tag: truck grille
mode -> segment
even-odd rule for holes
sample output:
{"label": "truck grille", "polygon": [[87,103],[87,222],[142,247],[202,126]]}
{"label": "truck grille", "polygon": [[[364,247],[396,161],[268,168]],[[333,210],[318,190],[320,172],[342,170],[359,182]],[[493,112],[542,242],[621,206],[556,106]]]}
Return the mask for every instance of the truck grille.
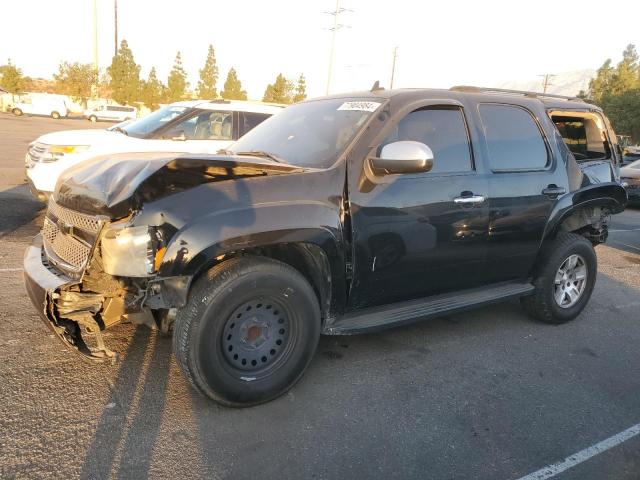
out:
{"label": "truck grille", "polygon": [[44,249],[47,259],[54,265],[65,273],[73,277],[79,277],[88,265],[92,251],[104,222],[103,218],[84,214],[67,209],[56,204],[52,198],[50,200],[42,232]]}

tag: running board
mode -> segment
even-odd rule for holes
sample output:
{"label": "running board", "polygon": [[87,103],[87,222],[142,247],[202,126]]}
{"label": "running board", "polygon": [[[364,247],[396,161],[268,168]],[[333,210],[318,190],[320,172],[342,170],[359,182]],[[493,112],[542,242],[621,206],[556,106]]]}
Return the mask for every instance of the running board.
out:
{"label": "running board", "polygon": [[329,335],[348,335],[380,330],[390,328],[424,319],[462,311],[511,298],[524,296],[532,292],[535,287],[530,283],[513,283],[509,282],[433,296],[426,298],[377,307],[372,307],[349,313],[339,318],[332,325],[325,327],[323,333]]}

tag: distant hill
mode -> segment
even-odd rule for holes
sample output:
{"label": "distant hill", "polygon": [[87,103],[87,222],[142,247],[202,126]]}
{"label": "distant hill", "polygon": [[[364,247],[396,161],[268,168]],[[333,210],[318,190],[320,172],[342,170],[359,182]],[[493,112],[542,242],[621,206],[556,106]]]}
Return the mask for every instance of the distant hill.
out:
{"label": "distant hill", "polygon": [[[596,71],[592,69],[582,70],[560,73],[550,79],[550,84],[547,89],[547,93],[571,96],[577,95],[582,90],[587,91],[590,80],[596,75]],[[498,88],[542,92],[543,88],[543,77],[539,77],[529,80],[514,80],[505,82],[495,86]]]}

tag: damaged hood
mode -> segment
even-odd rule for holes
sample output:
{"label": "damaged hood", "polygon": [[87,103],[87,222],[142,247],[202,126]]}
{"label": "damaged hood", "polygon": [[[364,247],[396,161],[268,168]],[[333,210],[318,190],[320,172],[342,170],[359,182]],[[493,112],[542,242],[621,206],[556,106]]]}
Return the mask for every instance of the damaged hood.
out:
{"label": "damaged hood", "polygon": [[94,215],[105,215],[112,219],[122,218],[139,209],[143,204],[202,184],[260,176],[284,174],[302,172],[304,168],[275,162],[264,158],[247,156],[207,155],[187,155],[179,153],[169,153],[150,152],[141,153],[118,154],[95,157],[65,171],[59,178],[54,195],[55,203],[76,211]]}

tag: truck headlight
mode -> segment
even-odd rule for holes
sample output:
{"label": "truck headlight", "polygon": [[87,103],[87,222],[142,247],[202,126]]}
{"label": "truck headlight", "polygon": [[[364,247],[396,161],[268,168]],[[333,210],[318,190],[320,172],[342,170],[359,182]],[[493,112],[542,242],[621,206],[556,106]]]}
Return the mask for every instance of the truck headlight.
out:
{"label": "truck headlight", "polygon": [[53,162],[58,160],[66,155],[70,154],[74,154],[81,153],[87,150],[90,147],[87,145],[49,145],[43,152],[40,157],[39,161],[44,162]]}
{"label": "truck headlight", "polygon": [[101,251],[104,271],[110,275],[128,277],[145,277],[155,273],[159,267],[166,249],[161,247],[161,237],[159,232],[155,227],[140,226],[136,227],[118,226],[108,229],[103,235],[101,241]]}

